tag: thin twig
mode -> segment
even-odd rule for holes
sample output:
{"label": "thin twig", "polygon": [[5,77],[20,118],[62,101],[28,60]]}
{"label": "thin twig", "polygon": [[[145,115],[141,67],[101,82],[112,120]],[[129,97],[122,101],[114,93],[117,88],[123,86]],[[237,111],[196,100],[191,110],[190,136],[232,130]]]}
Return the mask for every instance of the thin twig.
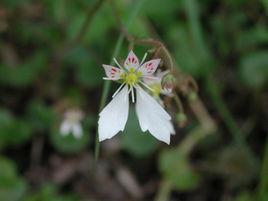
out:
{"label": "thin twig", "polygon": [[184,109],[181,101],[178,95],[176,94],[174,94],[173,98],[174,98],[176,104],[177,104],[179,114],[180,113],[184,113]]}
{"label": "thin twig", "polygon": [[168,63],[167,67],[172,71],[174,66],[172,57],[170,53],[163,43],[160,41],[149,38],[150,39],[135,39],[134,42],[136,44],[145,45],[149,45],[159,48],[159,50],[162,50],[163,54],[167,58],[168,62]]}
{"label": "thin twig", "polygon": [[33,168],[40,165],[40,161],[41,161],[43,149],[44,144],[44,140],[43,136],[39,136],[35,138],[34,139],[32,143],[31,156],[31,168]]}
{"label": "thin twig", "polygon": [[168,201],[168,198],[170,194],[170,192],[172,188],[172,184],[168,181],[164,180],[164,182],[163,180],[160,187],[160,191],[157,193],[157,197],[156,195],[155,201]]}

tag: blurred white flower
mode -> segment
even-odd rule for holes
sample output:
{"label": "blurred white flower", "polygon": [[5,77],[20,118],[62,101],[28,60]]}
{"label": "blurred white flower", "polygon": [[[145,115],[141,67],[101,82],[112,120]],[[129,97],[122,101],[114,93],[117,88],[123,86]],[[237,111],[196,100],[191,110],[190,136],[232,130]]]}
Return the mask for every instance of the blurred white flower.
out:
{"label": "blurred white flower", "polygon": [[83,111],[81,111],[77,109],[70,109],[64,113],[64,118],[60,126],[60,134],[64,136],[68,135],[69,134],[73,134],[75,138],[81,138],[83,134],[83,130],[81,124],[81,120],[82,120],[84,116],[82,112]]}
{"label": "blurred white flower", "polygon": [[145,87],[153,92],[155,90],[151,88],[143,81],[145,78],[158,80],[159,78],[153,76],[160,62],[160,59],[154,59],[144,63],[146,57],[146,53],[141,62],[140,62],[135,54],[131,51],[130,51],[124,63],[123,67],[114,59],[119,68],[108,65],[103,65],[107,76],[107,77],[103,79],[118,81],[122,83],[118,90],[114,93],[112,101],[101,111],[98,123],[99,140],[101,141],[111,138],[119,132],[124,130],[127,121],[129,109],[129,94],[131,91],[132,102],[135,102],[134,88],[136,92],[136,111],[141,129],[144,132],[148,130],[155,138],[168,144],[170,143],[170,135],[175,133],[174,129],[171,123],[171,117],[158,103],[155,99],[148,94],[142,87]]}

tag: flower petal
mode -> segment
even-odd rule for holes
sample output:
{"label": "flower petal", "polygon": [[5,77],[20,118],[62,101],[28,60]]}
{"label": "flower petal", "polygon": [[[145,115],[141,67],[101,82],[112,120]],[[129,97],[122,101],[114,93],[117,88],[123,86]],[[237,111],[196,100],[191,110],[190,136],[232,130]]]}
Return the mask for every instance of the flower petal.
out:
{"label": "flower petal", "polygon": [[128,70],[132,69],[136,70],[139,66],[139,60],[132,50],[131,50],[128,55],[124,63],[124,67]]}
{"label": "flower petal", "polygon": [[128,90],[128,86],[126,85],[112,100],[101,112],[99,115],[98,128],[99,137],[99,141],[103,141],[103,140],[112,138],[115,135],[120,131],[123,131],[125,127],[127,121],[129,109],[129,101]]}
{"label": "flower petal", "polygon": [[161,60],[159,59],[155,59],[151,60],[147,62],[144,63],[139,69],[140,73],[141,71],[143,76],[149,75],[152,75],[156,70]]}
{"label": "flower petal", "polygon": [[104,67],[107,78],[111,80],[116,80],[120,79],[121,74],[123,74],[123,71],[120,69],[119,68],[108,65],[103,64],[103,68]]}
{"label": "flower petal", "polygon": [[72,126],[68,121],[63,121],[60,126],[60,134],[63,136],[65,136],[70,133],[71,129],[71,125]]}
{"label": "flower petal", "polygon": [[75,138],[81,138],[83,133],[81,125],[78,123],[77,124],[73,124],[72,127],[72,131]]}
{"label": "flower petal", "polygon": [[144,131],[148,130],[155,138],[168,144],[170,143],[170,135],[175,133],[174,129],[171,123],[171,118],[167,112],[158,104],[156,100],[144,91],[141,87],[137,87],[137,93],[136,110],[138,118],[142,131]]}
{"label": "flower petal", "polygon": [[153,76],[146,76],[142,77],[143,82],[149,86],[157,84],[157,85],[161,85],[161,79],[157,77]]}

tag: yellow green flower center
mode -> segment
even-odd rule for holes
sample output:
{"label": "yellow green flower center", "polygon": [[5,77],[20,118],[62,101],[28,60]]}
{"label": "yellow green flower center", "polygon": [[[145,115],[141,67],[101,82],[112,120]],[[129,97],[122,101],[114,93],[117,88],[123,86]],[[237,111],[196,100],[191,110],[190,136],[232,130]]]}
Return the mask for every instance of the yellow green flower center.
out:
{"label": "yellow green flower center", "polygon": [[127,74],[125,79],[127,84],[132,85],[136,84],[138,80],[138,76],[134,73],[129,73],[128,76]]}
{"label": "yellow green flower center", "polygon": [[139,78],[141,77],[142,73],[138,71],[135,71],[134,67],[133,69],[132,67],[129,71],[129,72],[124,73],[121,77],[125,83],[131,86],[133,86],[139,82]]}

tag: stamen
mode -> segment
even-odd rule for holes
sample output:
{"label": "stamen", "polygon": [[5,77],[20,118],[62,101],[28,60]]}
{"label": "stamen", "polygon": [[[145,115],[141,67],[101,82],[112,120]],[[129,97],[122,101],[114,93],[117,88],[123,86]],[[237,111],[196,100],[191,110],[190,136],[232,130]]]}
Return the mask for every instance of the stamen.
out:
{"label": "stamen", "polygon": [[128,91],[128,95],[131,91],[131,86]]}
{"label": "stamen", "polygon": [[135,102],[134,91],[133,86],[131,86],[131,90],[132,102],[134,103]]}
{"label": "stamen", "polygon": [[148,54],[146,52],[142,60],[139,65],[139,66],[136,70],[137,73],[138,71],[141,67],[143,64],[143,63],[145,60]]}
{"label": "stamen", "polygon": [[117,65],[119,67],[122,69],[124,69],[119,63],[116,59],[117,58],[113,58],[114,61]]}
{"label": "stamen", "polygon": [[140,63],[140,67],[142,65],[146,58],[148,54],[146,52],[145,54],[141,62]]}
{"label": "stamen", "polygon": [[139,81],[141,84],[151,91],[154,92],[154,90],[146,84],[144,82],[140,81]]}
{"label": "stamen", "polygon": [[125,84],[126,83],[122,83],[120,86],[112,96],[112,98],[114,98],[122,88]]}
{"label": "stamen", "polygon": [[142,78],[146,78],[156,80],[160,79],[159,78],[154,76],[149,76],[143,75]]}
{"label": "stamen", "polygon": [[105,80],[116,80],[116,79],[105,77],[102,78]]}

